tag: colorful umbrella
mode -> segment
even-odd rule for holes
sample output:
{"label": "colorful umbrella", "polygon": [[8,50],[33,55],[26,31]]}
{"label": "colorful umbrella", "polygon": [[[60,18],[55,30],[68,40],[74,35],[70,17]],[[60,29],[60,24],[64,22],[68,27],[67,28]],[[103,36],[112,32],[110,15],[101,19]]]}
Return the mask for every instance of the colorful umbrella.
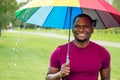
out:
{"label": "colorful umbrella", "polygon": [[71,0],[38,0],[34,0],[30,2],[16,11],[16,17],[24,22],[29,23],[31,23],[39,26],[46,27],[58,28],[65,29],[72,28],[73,23],[72,23],[74,18],[77,14],[84,13],[90,15],[96,22],[96,27],[94,28],[105,28],[116,27],[120,26],[120,13],[114,8],[104,0]]}
{"label": "colorful umbrella", "polygon": [[[105,28],[116,27],[120,26],[120,13],[114,8],[104,0],[34,0],[30,2],[16,11],[16,17],[24,22],[29,23],[31,23],[40,26],[45,27],[56,28],[65,29],[69,29],[68,43],[70,42],[70,29],[72,28],[73,24],[73,20],[76,15],[84,13],[90,15],[92,18],[96,23],[95,28]],[[69,57],[69,52],[70,46],[68,45],[68,50],[67,57]]]}

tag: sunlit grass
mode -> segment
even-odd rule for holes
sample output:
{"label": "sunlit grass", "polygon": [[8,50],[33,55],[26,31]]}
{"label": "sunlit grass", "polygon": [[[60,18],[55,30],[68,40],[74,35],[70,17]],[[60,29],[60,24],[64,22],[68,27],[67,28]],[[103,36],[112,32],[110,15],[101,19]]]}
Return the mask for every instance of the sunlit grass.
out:
{"label": "sunlit grass", "polygon": [[[49,65],[49,61],[50,53],[60,44],[66,43],[67,41],[65,40],[53,38],[41,36],[35,35],[26,34],[22,34],[22,30],[21,33],[12,33],[4,32],[0,38],[0,80],[45,80],[45,76]],[[119,48],[108,47],[106,48],[110,51],[112,59],[112,63],[111,61],[112,67],[111,80],[119,80],[120,78],[120,74],[119,70],[120,64],[119,65],[120,59],[119,60],[120,55],[119,52]]]}
{"label": "sunlit grass", "polygon": [[18,34],[10,33],[3,33],[2,37],[0,39],[0,62],[0,80],[43,80],[45,79],[45,75],[49,64],[49,56],[52,51],[58,44],[62,43],[66,42],[65,41],[52,38],[51,39],[46,37],[33,35]]}
{"label": "sunlit grass", "polygon": [[[114,31],[106,30],[95,30],[92,36],[92,39],[99,40],[107,41],[116,42],[120,42],[120,33],[115,33]],[[118,30],[119,30],[119,29],[118,28]]]}

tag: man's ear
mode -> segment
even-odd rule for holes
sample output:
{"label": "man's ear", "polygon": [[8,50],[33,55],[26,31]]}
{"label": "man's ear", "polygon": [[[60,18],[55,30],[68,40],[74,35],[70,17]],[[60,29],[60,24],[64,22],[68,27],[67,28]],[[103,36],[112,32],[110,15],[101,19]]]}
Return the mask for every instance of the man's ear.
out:
{"label": "man's ear", "polygon": [[96,27],[97,19],[93,20],[92,21],[92,26],[95,27]]}
{"label": "man's ear", "polygon": [[92,32],[91,33],[95,32],[94,31],[94,27],[92,27]]}
{"label": "man's ear", "polygon": [[72,32],[73,34],[73,29],[75,28],[72,28]]}

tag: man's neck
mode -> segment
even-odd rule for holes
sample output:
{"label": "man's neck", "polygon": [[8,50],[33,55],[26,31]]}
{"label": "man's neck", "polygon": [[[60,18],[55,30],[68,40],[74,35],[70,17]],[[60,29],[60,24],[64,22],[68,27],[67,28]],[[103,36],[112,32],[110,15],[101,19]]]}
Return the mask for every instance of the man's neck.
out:
{"label": "man's neck", "polygon": [[82,42],[76,41],[78,40],[74,40],[74,44],[78,47],[80,48],[84,48],[88,46],[89,44],[89,40]]}

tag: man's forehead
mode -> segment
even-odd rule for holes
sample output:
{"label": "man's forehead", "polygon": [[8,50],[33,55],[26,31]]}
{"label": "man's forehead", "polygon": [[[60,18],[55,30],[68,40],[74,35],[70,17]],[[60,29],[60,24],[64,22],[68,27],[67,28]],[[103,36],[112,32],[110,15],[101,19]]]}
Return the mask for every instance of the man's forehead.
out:
{"label": "man's forehead", "polygon": [[91,22],[91,20],[87,17],[77,17],[75,21],[75,23],[78,22]]}

